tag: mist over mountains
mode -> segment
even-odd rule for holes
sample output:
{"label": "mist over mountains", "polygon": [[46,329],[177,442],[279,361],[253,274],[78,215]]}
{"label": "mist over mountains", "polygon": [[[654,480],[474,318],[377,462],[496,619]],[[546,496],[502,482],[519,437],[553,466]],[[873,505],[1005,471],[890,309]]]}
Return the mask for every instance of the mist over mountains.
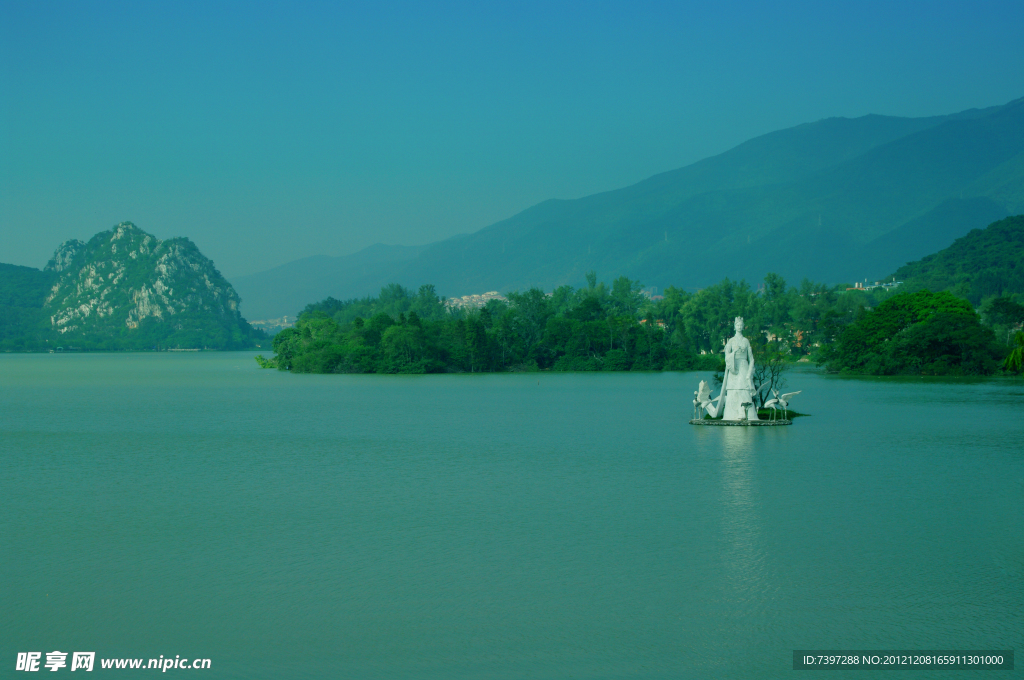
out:
{"label": "mist over mountains", "polygon": [[377,293],[382,286],[392,282],[412,286],[433,282],[441,295],[453,296],[486,291],[583,284],[585,272],[595,269],[603,280],[625,275],[649,285],[699,288],[727,278],[759,281],[771,270],[794,282],[805,277],[827,283],[882,278],[906,263],[948,246],[953,240],[1010,214],[1024,212],[1024,98],[1001,106],[927,118],[904,118],[870,115],[855,119],[831,118],[760,136],[721,154],[624,188],[573,200],[549,200],[477,232],[418,247],[376,245],[345,257],[314,256],[235,280],[245,315],[252,319],[296,314],[305,304],[331,296],[341,299]]}

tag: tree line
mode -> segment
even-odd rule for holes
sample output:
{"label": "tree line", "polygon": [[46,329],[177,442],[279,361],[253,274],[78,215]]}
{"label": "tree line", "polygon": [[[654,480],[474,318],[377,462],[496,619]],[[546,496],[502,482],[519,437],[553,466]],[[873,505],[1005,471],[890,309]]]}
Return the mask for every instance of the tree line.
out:
{"label": "tree line", "polygon": [[259,358],[261,365],[299,372],[328,373],[413,373],[525,371],[721,370],[721,351],[736,316],[744,316],[757,363],[776,372],[786,361],[812,360],[832,371],[883,374],[913,373],[986,374],[996,371],[1011,349],[996,339],[997,332],[1024,321],[1024,308],[1009,298],[990,299],[980,316],[967,302],[948,293],[849,290],[847,286],[828,286],[804,280],[799,286],[788,286],[782,277],[770,273],[758,287],[728,280],[693,293],[669,286],[662,296],[646,296],[640,283],[621,276],[607,286],[590,271],[585,287],[562,286],[548,294],[536,288],[508,294],[508,301],[493,300],[476,310],[450,308],[429,284],[414,291],[395,284],[384,287],[379,296],[342,301],[331,298],[307,306],[300,314],[296,326],[274,336],[274,359]]}

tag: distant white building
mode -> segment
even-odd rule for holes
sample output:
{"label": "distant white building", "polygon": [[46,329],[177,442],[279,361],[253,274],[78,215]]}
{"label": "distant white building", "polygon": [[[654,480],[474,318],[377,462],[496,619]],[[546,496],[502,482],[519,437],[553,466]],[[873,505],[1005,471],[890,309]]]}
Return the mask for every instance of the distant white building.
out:
{"label": "distant white building", "polygon": [[446,299],[445,305],[452,310],[456,308],[477,309],[482,307],[492,300],[499,300],[505,302],[509,302],[506,298],[496,291],[490,291],[485,293]]}
{"label": "distant white building", "polygon": [[865,280],[863,283],[858,281],[853,287],[848,287],[846,291],[855,290],[866,291],[879,288],[890,290],[898,287],[904,282],[895,280],[888,282],[883,282],[877,281],[872,285]]}
{"label": "distant white building", "polygon": [[249,322],[252,327],[268,332],[272,332],[276,330],[281,330],[295,326],[294,325],[294,317],[292,317],[292,321],[289,321],[289,316],[285,316],[277,319],[258,320]]}

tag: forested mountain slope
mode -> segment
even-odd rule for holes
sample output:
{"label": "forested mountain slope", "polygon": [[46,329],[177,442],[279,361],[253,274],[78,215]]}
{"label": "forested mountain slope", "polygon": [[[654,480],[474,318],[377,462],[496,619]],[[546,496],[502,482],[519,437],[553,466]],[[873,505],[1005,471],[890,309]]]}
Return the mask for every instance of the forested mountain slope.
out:
{"label": "forested mountain slope", "polygon": [[250,316],[294,314],[310,300],[372,294],[391,281],[411,286],[432,281],[440,294],[449,296],[493,290],[506,291],[538,286],[546,290],[562,284],[580,285],[587,270],[611,277],[623,275],[660,287],[672,284],[694,289],[728,278],[758,281],[770,270],[796,281],[802,278],[834,282],[880,278],[902,264],[923,257],[971,230],[1024,209],[1024,99],[1006,105],[947,116],[913,119],[878,116],[827,119],[758,137],[720,155],[621,189],[574,200],[549,200],[479,231],[426,246],[413,256],[384,263],[372,249],[345,258],[344,266],[296,273],[290,280],[279,280],[273,305],[252,294],[269,273],[253,275],[238,282]]}
{"label": "forested mountain slope", "polygon": [[0,349],[24,349],[41,345],[46,331],[42,306],[52,284],[56,277],[53,273],[32,268],[7,264],[0,264]]}
{"label": "forested mountain slope", "polygon": [[421,254],[424,247],[389,246],[378,244],[348,256],[334,257],[319,255],[294,261],[256,275],[239,277],[234,281],[236,289],[245,291],[245,310],[250,319],[268,319],[279,318],[285,315],[294,316],[310,301],[322,299],[325,282],[346,282],[347,289],[377,293],[380,288],[379,281],[385,279],[402,265]]}
{"label": "forested mountain slope", "polygon": [[1018,215],[995,222],[984,229],[975,229],[945,249],[902,267],[895,272],[894,278],[904,281],[905,290],[927,289],[934,291],[948,290],[959,296],[966,298],[976,305],[985,297],[1024,295],[1024,215]]}

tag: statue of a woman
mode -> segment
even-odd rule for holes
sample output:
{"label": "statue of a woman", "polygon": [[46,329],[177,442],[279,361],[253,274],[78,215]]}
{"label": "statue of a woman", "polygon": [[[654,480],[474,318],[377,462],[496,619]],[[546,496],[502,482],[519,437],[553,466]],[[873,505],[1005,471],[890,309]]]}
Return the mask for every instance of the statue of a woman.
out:
{"label": "statue of a woman", "polygon": [[753,404],[753,399],[755,392],[752,380],[754,368],[754,359],[750,343],[742,334],[744,326],[742,317],[736,317],[734,324],[735,334],[725,345],[725,371],[722,390],[716,410],[723,413],[724,420],[740,420],[744,418],[744,404],[746,404],[746,420],[758,420],[757,411]]}

